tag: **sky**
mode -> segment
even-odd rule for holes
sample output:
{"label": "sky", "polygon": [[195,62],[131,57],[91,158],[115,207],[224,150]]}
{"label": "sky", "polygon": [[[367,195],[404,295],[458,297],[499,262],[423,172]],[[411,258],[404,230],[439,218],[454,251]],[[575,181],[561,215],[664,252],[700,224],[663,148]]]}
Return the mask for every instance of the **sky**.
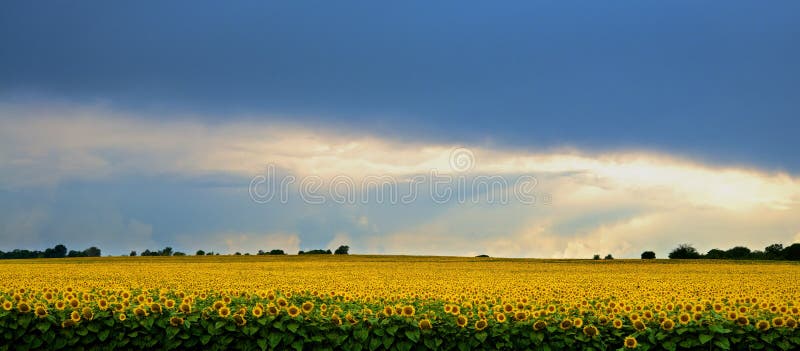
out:
{"label": "sky", "polygon": [[701,251],[744,245],[755,249],[800,241],[800,117],[800,17],[800,4],[794,1],[656,2],[436,2],[410,1],[399,3],[330,2],[196,1],[110,3],[106,1],[55,2],[5,1],[0,5],[0,202],[0,249],[43,249],[61,242],[73,250],[95,245],[112,255],[170,246],[180,251],[252,252],[280,248],[291,252],[349,244],[352,253],[420,254],[590,258],[593,254],[633,257],[652,249],[661,258],[680,243],[691,243]]}

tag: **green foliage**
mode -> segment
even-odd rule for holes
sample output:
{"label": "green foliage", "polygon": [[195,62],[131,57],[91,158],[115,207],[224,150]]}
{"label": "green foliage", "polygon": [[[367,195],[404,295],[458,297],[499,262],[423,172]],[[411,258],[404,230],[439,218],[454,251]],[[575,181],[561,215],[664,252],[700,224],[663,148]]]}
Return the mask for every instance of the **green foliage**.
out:
{"label": "green foliage", "polygon": [[[571,327],[565,330],[551,325],[542,330],[533,330],[535,320],[498,322],[490,320],[486,329],[478,330],[471,324],[463,328],[456,325],[453,316],[444,315],[431,321],[432,330],[420,330],[418,317],[393,316],[389,317],[366,316],[338,325],[327,318],[316,315],[292,317],[284,313],[274,316],[266,315],[259,317],[247,315],[245,324],[237,324],[233,318],[225,318],[214,315],[204,318],[198,311],[186,315],[174,310],[142,317],[133,316],[123,321],[110,312],[97,310],[92,320],[82,320],[76,326],[64,327],[58,322],[67,318],[67,311],[55,311],[41,319],[32,314],[1,310],[0,315],[0,346],[0,350],[10,349],[11,344],[15,350],[141,349],[266,350],[357,350],[361,351],[394,350],[505,350],[521,349],[542,350],[576,349],[591,350],[620,349],[626,336],[636,338],[640,350],[673,350],[696,349],[735,350],[749,349],[792,350],[800,348],[800,336],[791,328],[771,328],[763,332],[752,325],[740,326],[721,317],[680,325],[669,331],[662,330],[655,321],[650,322],[645,330],[637,331],[628,324],[618,329],[608,324],[602,325],[594,316],[586,315],[583,324],[597,326],[599,334],[592,337],[585,335],[582,328]],[[184,318],[182,325],[169,322],[174,316]]]}

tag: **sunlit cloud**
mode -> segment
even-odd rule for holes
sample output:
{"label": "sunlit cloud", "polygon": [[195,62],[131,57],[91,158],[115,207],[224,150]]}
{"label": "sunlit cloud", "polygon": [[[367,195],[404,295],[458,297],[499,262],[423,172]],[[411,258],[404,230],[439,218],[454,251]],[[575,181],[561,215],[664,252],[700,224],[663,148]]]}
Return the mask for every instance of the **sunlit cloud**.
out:
{"label": "sunlit cloud", "polygon": [[[162,120],[97,106],[0,104],[0,187],[7,189],[51,187],[74,180],[91,181],[143,175],[156,175],[180,178],[224,174],[241,178],[243,188],[251,177],[263,174],[266,164],[273,164],[283,172],[300,177],[315,175],[327,180],[342,175],[358,179],[372,174],[403,178],[436,170],[453,174],[452,153],[455,148],[468,149],[474,157],[466,175],[536,176],[539,189],[552,195],[553,203],[546,209],[513,204],[489,212],[456,206],[441,217],[415,218],[404,229],[377,233],[368,229],[369,237],[337,232],[331,246],[354,240],[353,248],[398,253],[486,254],[527,257],[585,257],[593,253],[633,256],[648,245],[660,249],[690,239],[699,245],[712,246],[733,241],[759,246],[767,240],[783,242],[800,239],[800,180],[793,175],[748,168],[711,165],[667,154],[641,150],[600,153],[572,149],[536,150],[503,149],[484,145],[455,145],[430,141],[403,142],[374,135],[360,135],[345,129],[317,129],[245,118],[227,122],[206,123],[202,119],[174,116]],[[259,243],[282,245],[294,250],[300,247],[300,238],[295,234],[274,237],[231,233],[218,237],[225,249],[240,251]],[[488,237],[469,237],[455,224],[469,216],[479,219],[471,228],[492,234]],[[367,216],[358,216],[353,230],[374,227]],[[24,217],[15,222],[20,226],[33,229],[36,223],[27,223]],[[601,215],[612,211],[630,213],[613,217]]]}

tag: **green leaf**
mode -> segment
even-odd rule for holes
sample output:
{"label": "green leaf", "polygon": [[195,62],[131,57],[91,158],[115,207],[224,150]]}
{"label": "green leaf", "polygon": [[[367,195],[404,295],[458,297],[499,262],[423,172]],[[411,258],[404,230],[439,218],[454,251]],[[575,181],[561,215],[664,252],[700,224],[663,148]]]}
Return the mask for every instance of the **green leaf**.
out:
{"label": "green leaf", "polygon": [[708,342],[713,339],[713,335],[705,334],[700,334],[699,337],[700,343],[703,344],[707,343]]}
{"label": "green leaf", "polygon": [[303,341],[301,340],[296,340],[290,345],[297,351],[302,351],[303,347]]}
{"label": "green leaf", "polygon": [[101,342],[106,340],[110,334],[110,329],[102,329],[98,334],[98,338]]}
{"label": "green leaf", "polygon": [[475,334],[475,338],[482,343],[483,342],[486,340],[487,336],[488,336],[486,332],[479,332]]}
{"label": "green leaf", "polygon": [[410,330],[406,330],[405,333],[406,337],[410,340],[415,343],[418,342],[420,335],[420,331],[417,329],[414,329]]}
{"label": "green leaf", "polygon": [[36,328],[43,333],[50,329],[50,323],[46,322],[39,322],[38,324],[37,322]]}
{"label": "green leaf", "polygon": [[268,338],[270,346],[273,349],[277,347],[281,340],[283,336],[279,333],[271,333]]}
{"label": "green leaf", "polygon": [[370,341],[369,344],[369,349],[370,351],[374,351],[379,348],[382,344],[382,339],[373,337]]}
{"label": "green leaf", "polygon": [[256,342],[261,350],[264,351],[267,349],[267,341],[268,340],[259,338]]}
{"label": "green leaf", "polygon": [[299,327],[299,324],[297,323],[290,323],[286,325],[286,328],[293,333],[296,333]]}
{"label": "green leaf", "polygon": [[202,345],[204,345],[208,344],[212,336],[208,334],[207,334],[200,336],[200,341]]}
{"label": "green leaf", "polygon": [[723,337],[714,341],[714,345],[724,350],[729,350],[730,348],[730,344],[728,338],[724,337]]}
{"label": "green leaf", "polygon": [[385,337],[383,339],[383,343],[385,349],[386,347],[387,351],[394,341],[394,337]]}
{"label": "green leaf", "polygon": [[355,328],[353,331],[353,336],[357,341],[362,342],[366,340],[368,336],[369,332],[367,329],[361,328]]}

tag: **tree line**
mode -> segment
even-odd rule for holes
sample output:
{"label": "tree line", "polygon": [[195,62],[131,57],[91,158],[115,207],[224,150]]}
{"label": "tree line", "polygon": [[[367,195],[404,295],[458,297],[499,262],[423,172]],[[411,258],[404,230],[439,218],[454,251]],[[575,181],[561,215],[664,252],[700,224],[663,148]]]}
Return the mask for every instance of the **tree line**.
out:
{"label": "tree line", "polygon": [[63,244],[59,244],[51,248],[45,249],[44,251],[34,250],[17,249],[7,252],[0,251],[0,259],[19,259],[42,258],[53,258],[76,257],[97,257],[101,256],[101,250],[94,246],[88,248],[80,251],[72,250],[68,250]]}
{"label": "tree line", "polygon": [[793,261],[800,260],[800,243],[795,243],[786,247],[779,243],[767,246],[762,250],[755,250],[742,246],[738,246],[725,250],[714,248],[703,254],[699,253],[691,244],[681,244],[670,252],[668,256],[671,259],[729,259],[752,260],[791,260]]}
{"label": "tree line", "polygon": [[[20,259],[43,258],[85,257],[101,257],[101,250],[94,246],[81,251],[69,250],[63,244],[59,244],[52,248],[49,248],[43,251],[35,250],[15,249],[9,252],[0,251],[0,259]],[[147,249],[139,254],[137,251],[131,251],[128,256],[186,256],[187,254],[183,252],[173,250],[170,246],[160,249],[151,250]],[[298,255],[328,254],[345,255],[349,254],[349,246],[345,245],[341,245],[335,251],[318,249],[306,251],[299,251]],[[256,255],[287,255],[282,249],[273,249],[268,251],[259,250]],[[212,251],[197,250],[195,256],[200,256],[221,255]],[[242,255],[239,251],[233,255]],[[250,253],[246,253],[243,255],[250,255]]]}

